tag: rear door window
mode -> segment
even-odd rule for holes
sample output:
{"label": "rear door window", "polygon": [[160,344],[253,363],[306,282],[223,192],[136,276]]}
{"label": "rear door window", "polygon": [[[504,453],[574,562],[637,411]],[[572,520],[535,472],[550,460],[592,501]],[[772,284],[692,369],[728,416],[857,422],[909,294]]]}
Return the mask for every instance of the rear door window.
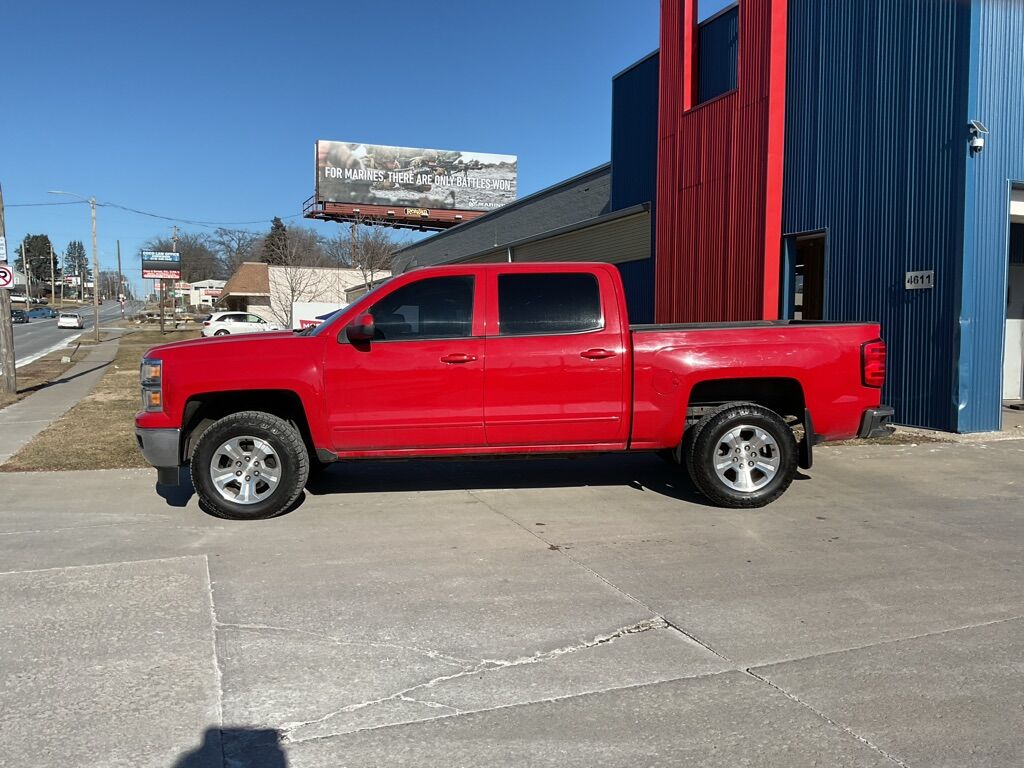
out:
{"label": "rear door window", "polygon": [[595,275],[587,273],[515,273],[498,275],[499,334],[503,336],[566,334],[599,330],[603,328],[603,318],[598,282]]}

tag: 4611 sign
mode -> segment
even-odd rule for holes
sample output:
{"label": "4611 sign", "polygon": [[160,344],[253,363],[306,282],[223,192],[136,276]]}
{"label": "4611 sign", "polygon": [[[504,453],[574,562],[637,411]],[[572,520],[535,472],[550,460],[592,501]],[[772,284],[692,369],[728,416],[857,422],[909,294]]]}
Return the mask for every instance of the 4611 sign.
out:
{"label": "4611 sign", "polygon": [[910,290],[929,289],[935,287],[935,283],[934,270],[926,271],[905,272],[905,289]]}

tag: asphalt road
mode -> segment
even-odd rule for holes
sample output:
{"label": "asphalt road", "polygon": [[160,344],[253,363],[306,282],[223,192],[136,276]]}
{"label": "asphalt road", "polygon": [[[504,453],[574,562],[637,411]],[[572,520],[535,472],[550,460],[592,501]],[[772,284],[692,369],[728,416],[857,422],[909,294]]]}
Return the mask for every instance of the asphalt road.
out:
{"label": "asphalt road", "polygon": [[94,766],[219,768],[428,767],[632,768],[665,767],[1019,768],[1024,762],[1024,565],[1024,440],[963,445],[819,446],[814,464],[778,502],[762,510],[708,508],[670,466],[651,456],[614,456],[574,460],[346,463],[326,470],[295,510],[276,520],[235,524],[205,516],[187,487],[155,491],[153,470],[0,474],[0,764],[36,768]]}
{"label": "asphalt road", "polygon": [[[16,365],[21,366],[76,339],[93,327],[93,308],[89,306],[84,308],[70,310],[80,313],[85,321],[85,330],[81,331],[57,328],[55,319],[34,318],[27,324],[14,324],[14,332]],[[100,316],[101,324],[121,319],[121,312],[119,304],[115,302],[108,302],[100,306]],[[126,313],[131,311],[131,303],[126,308]],[[17,308],[24,307],[19,304]]]}

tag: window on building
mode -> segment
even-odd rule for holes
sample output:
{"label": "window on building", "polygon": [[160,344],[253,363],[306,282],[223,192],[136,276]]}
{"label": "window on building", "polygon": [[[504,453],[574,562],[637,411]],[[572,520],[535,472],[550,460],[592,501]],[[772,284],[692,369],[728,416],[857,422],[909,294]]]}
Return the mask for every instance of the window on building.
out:
{"label": "window on building", "polygon": [[373,315],[377,340],[409,340],[471,337],[472,333],[474,278],[470,276],[451,276],[425,279],[406,285],[381,299],[369,311]]}
{"label": "window on building", "polygon": [[603,321],[598,283],[595,275],[578,273],[505,274],[498,277],[498,294],[500,335],[538,335],[576,333],[601,329]]}
{"label": "window on building", "polygon": [[[739,8],[737,3],[725,3],[714,0],[705,0],[698,5],[699,24],[697,33],[696,68],[697,73],[696,104],[706,102],[737,88],[737,68],[739,25]],[[707,17],[701,15],[701,10],[716,8],[716,12]]]}

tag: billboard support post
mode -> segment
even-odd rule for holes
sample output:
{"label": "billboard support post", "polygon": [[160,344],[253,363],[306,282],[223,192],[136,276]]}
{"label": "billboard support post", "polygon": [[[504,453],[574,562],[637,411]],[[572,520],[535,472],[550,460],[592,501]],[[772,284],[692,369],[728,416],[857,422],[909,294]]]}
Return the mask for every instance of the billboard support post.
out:
{"label": "billboard support post", "polygon": [[166,279],[180,280],[181,276],[180,261],[180,254],[176,252],[165,252],[141,251],[142,269],[142,279],[155,279],[159,293],[160,313],[160,326],[161,334],[165,333],[165,315],[164,308],[166,289],[165,283]]}
{"label": "billboard support post", "polygon": [[[15,356],[10,294],[8,290],[0,288],[0,368],[3,375],[3,391],[13,396],[17,393]],[[2,188],[0,186],[0,238],[4,242],[6,254],[6,235]],[[7,264],[5,260],[1,263]]]}

